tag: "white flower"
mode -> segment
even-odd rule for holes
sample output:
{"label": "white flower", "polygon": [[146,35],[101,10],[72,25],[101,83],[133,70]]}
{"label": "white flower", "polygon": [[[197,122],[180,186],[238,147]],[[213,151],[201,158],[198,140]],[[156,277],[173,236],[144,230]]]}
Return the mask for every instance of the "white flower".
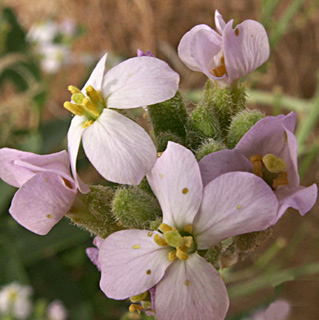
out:
{"label": "white flower", "polygon": [[62,302],[58,300],[55,300],[48,306],[47,313],[48,320],[63,320],[67,319],[68,313]]}

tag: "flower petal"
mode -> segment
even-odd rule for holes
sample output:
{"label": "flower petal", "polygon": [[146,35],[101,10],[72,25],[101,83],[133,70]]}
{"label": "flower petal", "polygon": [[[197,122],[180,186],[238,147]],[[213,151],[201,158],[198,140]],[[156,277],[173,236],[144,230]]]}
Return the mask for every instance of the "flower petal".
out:
{"label": "flower petal", "polygon": [[223,34],[223,31],[226,25],[226,24],[222,16],[217,9],[216,11],[215,9],[215,22],[216,28],[220,34]]}
{"label": "flower petal", "polygon": [[54,173],[42,172],[37,174],[23,185],[16,193],[12,201],[12,204],[10,208],[10,213],[17,222],[27,229],[39,235],[46,235],[51,229],[68,211],[72,205],[76,195],[77,191],[66,186],[62,178]]}
{"label": "flower petal", "polygon": [[[204,30],[208,32],[211,36],[211,41],[208,42],[208,45],[212,46],[211,42],[221,45],[221,36],[216,33],[213,29],[206,25],[202,24],[194,27],[183,36],[179,44],[178,49],[178,54],[180,58],[188,68],[192,70],[202,72],[202,68],[198,64],[198,63],[194,58],[193,54],[194,46],[194,40],[196,37],[196,35],[199,31]],[[206,44],[202,42],[203,46]]]}
{"label": "flower petal", "polygon": [[199,249],[207,249],[224,239],[241,234],[263,230],[269,227],[272,223],[277,214],[278,204],[277,198],[269,186],[260,178],[251,173],[241,172],[230,172],[222,175],[209,183],[204,189],[203,201],[199,212],[194,221],[194,234]]}
{"label": "flower petal", "polygon": [[180,320],[224,320],[229,306],[229,301],[226,288],[220,275],[206,260],[195,253],[190,255],[186,261],[176,260],[172,264],[167,270],[162,280],[157,284],[155,294],[155,306],[156,316],[158,320],[165,320],[169,319]]}
{"label": "flower petal", "polygon": [[120,231],[112,234],[104,240],[99,250],[99,262],[102,274],[100,285],[101,289],[109,298],[116,299],[123,299],[143,293],[152,287],[161,280],[167,268],[171,262],[168,259],[168,253],[170,249],[167,247],[159,247],[153,239],[153,232],[145,230],[135,230],[133,229]]}
{"label": "flower petal", "polygon": [[204,157],[199,163],[203,184],[205,186],[211,181],[224,173],[237,171],[252,172],[253,168],[252,163],[243,155],[239,151],[235,150],[222,150],[210,154]]}
{"label": "flower petal", "polygon": [[192,152],[179,144],[169,142],[166,150],[156,162],[151,171],[147,174],[147,178],[150,185],[161,206],[163,213],[163,222],[171,226],[181,229],[185,226],[192,223],[195,216],[198,211],[201,201],[203,188],[198,164]]}
{"label": "flower petal", "polygon": [[145,56],[128,59],[113,68],[104,76],[102,90],[102,95],[107,99],[106,103],[108,108],[124,109],[133,108],[149,105],[165,101],[173,97],[178,89],[179,79],[179,75],[170,68],[168,64],[161,60],[153,57]]}
{"label": "flower petal", "polygon": [[88,80],[84,86],[83,85],[82,92],[86,95],[85,88],[90,85],[94,87],[93,88],[97,90],[101,90],[102,86],[103,78],[106,72],[106,62],[108,54],[107,52],[99,61],[94,69],[91,74]]}
{"label": "flower petal", "polygon": [[83,133],[83,147],[88,158],[93,165],[104,178],[110,181],[118,183],[135,185],[139,184],[145,175],[152,167],[156,160],[156,149],[151,139],[144,129],[131,120],[113,110],[108,109],[104,109],[99,118],[89,127]]}
{"label": "flower petal", "polygon": [[268,37],[265,28],[259,22],[251,20],[246,20],[242,23],[236,26],[235,30],[233,30],[233,19],[226,24],[223,34],[223,45],[225,57],[225,63],[228,75],[228,81],[231,82],[244,76],[250,73],[263,64],[269,57],[270,51]]}
{"label": "flower petal", "polygon": [[283,186],[276,192],[279,202],[279,208],[278,213],[275,220],[273,224],[275,224],[283,215],[288,208],[291,207],[299,211],[302,216],[306,214],[313,207],[317,200],[318,188],[316,184],[314,184],[308,187],[303,187],[301,186],[294,190],[288,188]]}
{"label": "flower petal", "polygon": [[101,270],[100,266],[98,262],[98,258],[99,250],[97,248],[91,247],[86,249],[86,253],[92,263],[97,267],[100,272]]}
{"label": "flower petal", "polygon": [[84,116],[80,117],[75,115],[73,119],[72,119],[70,127],[68,133],[68,150],[70,159],[71,169],[75,182],[78,188],[81,192],[82,193],[87,193],[91,190],[90,189],[81,179],[77,174],[76,165],[78,153],[81,141],[82,135],[85,130],[83,127],[84,122],[87,120]]}

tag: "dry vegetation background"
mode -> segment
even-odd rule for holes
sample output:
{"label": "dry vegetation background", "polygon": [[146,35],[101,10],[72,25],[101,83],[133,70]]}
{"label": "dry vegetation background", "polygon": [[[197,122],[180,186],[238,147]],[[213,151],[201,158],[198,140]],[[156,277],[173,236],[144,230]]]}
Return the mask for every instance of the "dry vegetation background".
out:
{"label": "dry vegetation background", "polygon": [[[222,13],[226,21],[234,17],[236,24],[246,19],[262,20],[265,1],[258,0],[91,0],[5,0],[4,3],[16,9],[20,21],[27,28],[40,19],[54,18],[60,20],[71,18],[86,28],[86,32],[74,45],[74,52],[86,52],[98,57],[106,51],[126,57],[136,56],[136,49],[150,50],[158,57],[168,62],[182,76],[182,88],[201,88],[206,79],[203,75],[188,70],[177,57],[176,49],[183,34],[197,24],[204,23],[214,27],[213,13],[216,8]],[[259,89],[281,92],[288,95],[308,99],[312,98],[316,89],[319,66],[319,5],[317,0],[304,1],[288,30],[272,50],[269,64],[265,73],[252,75],[247,82],[251,86],[257,81]],[[278,237],[288,244],[299,229],[300,224],[304,224],[303,233],[299,230],[301,239],[296,242],[295,251],[281,257],[280,263],[285,266],[303,265],[319,259],[318,245],[319,241],[319,205],[303,219],[293,210],[282,219],[276,227],[272,238],[265,244],[264,248],[275,242]],[[292,319],[319,319],[319,276],[307,277],[297,281],[289,281],[284,284],[281,296],[289,300],[293,307]],[[78,85],[85,75],[85,70],[79,65],[73,64],[58,75],[54,81],[51,93],[52,97],[49,107],[62,117],[68,115],[62,108],[62,102],[68,98],[67,85],[71,83]],[[263,295],[249,295],[244,298],[238,299],[232,303],[231,310],[240,310],[255,305],[262,300]],[[271,35],[273,21],[279,19],[285,10],[294,0],[282,0],[268,22],[267,29]],[[302,183],[308,185],[319,180],[318,171],[318,159],[315,160]],[[264,249],[260,248],[250,259],[238,267],[251,264],[251,260],[256,261]],[[263,294],[273,292],[273,290],[266,290]],[[263,109],[269,113],[271,109]]]}

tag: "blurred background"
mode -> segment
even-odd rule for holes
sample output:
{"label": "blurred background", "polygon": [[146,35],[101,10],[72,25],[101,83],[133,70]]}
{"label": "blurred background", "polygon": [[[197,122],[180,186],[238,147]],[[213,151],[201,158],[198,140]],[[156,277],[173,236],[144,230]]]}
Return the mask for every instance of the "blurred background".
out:
{"label": "blurred background", "polygon": [[[200,91],[207,79],[204,75],[188,70],[178,58],[176,51],[180,38],[193,26],[203,23],[214,27],[214,11],[218,8],[226,21],[233,18],[236,24],[246,19],[259,20],[268,31],[272,54],[268,62],[244,80],[248,90],[248,103],[250,108],[259,108],[269,115],[295,111],[299,114],[297,132],[299,144],[299,169],[303,186],[319,182],[319,81],[319,0],[145,0],[70,0],[66,1],[2,0],[0,4],[0,86],[1,90],[0,109],[0,147],[9,147],[42,154],[55,152],[66,148],[66,136],[71,116],[63,107],[63,102],[69,99],[68,85],[72,84],[81,88],[97,61],[106,51],[110,52],[108,62],[110,68],[126,58],[135,57],[137,48],[144,51],[151,50],[153,54],[169,63],[181,76],[182,93],[189,102],[189,108],[200,99]],[[109,301],[99,289],[99,272],[86,256],[85,249],[93,245],[90,234],[73,226],[65,218],[45,237],[34,235],[17,224],[7,212],[15,189],[0,181],[0,288],[14,281],[32,287],[32,300],[36,311],[31,319],[44,319],[46,307],[53,300],[61,300],[67,311],[68,319],[107,320],[120,319],[127,311],[129,302]],[[272,236],[248,258],[223,272],[229,292],[231,304],[227,320],[246,319],[255,310],[266,306],[276,299],[284,299],[292,305],[290,320],[305,319],[319,319],[319,208],[318,204],[303,218],[295,210],[289,210],[274,228]],[[99,181],[98,175],[90,168],[82,154],[79,165],[85,181],[95,183]],[[132,315],[124,319],[139,319],[138,315]]]}

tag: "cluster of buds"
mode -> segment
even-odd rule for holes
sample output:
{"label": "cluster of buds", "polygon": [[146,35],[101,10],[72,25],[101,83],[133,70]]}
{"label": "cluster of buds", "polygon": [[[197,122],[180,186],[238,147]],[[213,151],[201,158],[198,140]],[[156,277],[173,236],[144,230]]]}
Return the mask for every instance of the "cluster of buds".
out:
{"label": "cluster of buds", "polygon": [[[215,21],[218,32],[205,25],[196,26],[183,36],[178,49],[180,58],[191,70],[203,72],[209,78],[204,90],[203,99],[189,115],[178,90],[179,76],[167,64],[148,53],[138,52],[138,56],[122,62],[107,72],[105,67],[107,54],[103,56],[82,89],[70,86],[71,100],[64,103],[65,108],[74,114],[68,134],[68,151],[42,156],[5,148],[0,150],[0,176],[6,182],[19,188],[12,202],[10,213],[21,225],[33,232],[44,235],[65,215],[75,223],[95,235],[94,247],[87,249],[87,254],[101,272],[100,287],[107,297],[114,299],[131,299],[130,311],[145,312],[156,315],[157,320],[176,319],[220,320],[225,318],[229,304],[227,290],[218,270],[229,266],[244,258],[270,234],[269,228],[278,221],[289,207],[293,207],[303,215],[311,209],[317,199],[317,186],[300,187],[297,163],[297,143],[294,133],[297,114],[264,117],[260,112],[247,110],[245,89],[237,80],[253,71],[269,58],[269,45],[266,31],[259,22],[247,20],[233,28],[233,21],[226,22],[216,10]],[[81,142],[87,158],[104,179],[116,183],[113,187],[89,186],[78,176],[76,167],[78,152]],[[138,119],[127,118],[128,110],[142,106],[150,118],[153,130],[149,134],[137,123]]]}

